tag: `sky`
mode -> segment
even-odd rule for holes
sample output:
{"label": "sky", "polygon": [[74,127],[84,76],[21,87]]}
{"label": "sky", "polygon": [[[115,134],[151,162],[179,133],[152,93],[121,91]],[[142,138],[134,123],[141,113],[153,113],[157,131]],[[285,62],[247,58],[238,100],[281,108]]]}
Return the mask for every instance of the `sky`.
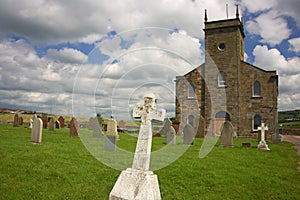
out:
{"label": "sky", "polygon": [[[154,92],[158,100],[158,107],[166,109],[169,117],[174,116],[175,87],[174,78],[190,71],[203,63],[204,47],[204,9],[207,9],[208,21],[226,19],[235,17],[235,4],[239,4],[240,14],[244,23],[245,35],[245,61],[266,70],[276,70],[279,77],[278,111],[300,109],[300,11],[300,0],[270,0],[266,1],[256,0],[155,0],[151,1],[141,0],[34,0],[1,0],[0,8],[0,107],[23,109],[59,115],[70,115],[82,117],[90,117],[100,113],[106,118],[112,114],[118,119],[127,119],[131,117],[131,111],[134,106],[142,103],[143,95]],[[225,11],[228,3],[228,12]]]}

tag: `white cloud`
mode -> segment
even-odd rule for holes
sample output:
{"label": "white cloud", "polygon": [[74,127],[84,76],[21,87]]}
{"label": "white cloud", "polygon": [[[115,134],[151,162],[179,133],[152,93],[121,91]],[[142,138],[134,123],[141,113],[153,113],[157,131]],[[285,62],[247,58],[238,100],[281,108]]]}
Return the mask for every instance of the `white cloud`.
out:
{"label": "white cloud", "polygon": [[296,52],[300,52],[300,37],[296,38],[295,38],[288,40],[288,41],[290,45],[290,46],[289,50],[292,51]]}
{"label": "white cloud", "polygon": [[279,13],[275,11],[270,11],[260,15],[254,19],[250,21],[246,22],[246,28],[249,33],[258,35],[262,38],[261,42],[269,44],[273,46],[280,44],[281,42],[289,37],[291,33],[291,31],[288,27],[287,21],[282,17],[280,17]]}
{"label": "white cloud", "polygon": [[261,11],[267,10],[277,5],[277,0],[267,0],[269,1],[254,0],[248,1],[250,0],[242,0],[241,2],[242,6],[248,10],[249,12],[254,13]]}
{"label": "white cloud", "polygon": [[64,48],[59,50],[55,49],[48,49],[45,58],[47,58],[51,60],[66,63],[76,63],[80,64],[83,62],[87,61],[87,56],[81,52],[75,49],[68,48]]}

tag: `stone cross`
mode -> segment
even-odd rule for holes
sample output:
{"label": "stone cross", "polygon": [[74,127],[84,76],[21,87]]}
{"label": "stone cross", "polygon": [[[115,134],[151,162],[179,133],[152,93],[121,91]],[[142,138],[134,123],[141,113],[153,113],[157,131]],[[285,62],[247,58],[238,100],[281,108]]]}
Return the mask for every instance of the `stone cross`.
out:
{"label": "stone cross", "polygon": [[149,94],[144,97],[144,106],[138,106],[133,109],[133,118],[137,118],[141,117],[142,123],[140,127],[138,139],[135,153],[132,168],[135,169],[147,171],[149,170],[152,139],[152,129],[151,120],[153,119],[157,120],[162,121],[164,120],[165,112],[167,111],[163,110],[157,110],[156,107],[157,100],[153,94]]}
{"label": "stone cross", "polygon": [[258,130],[262,131],[261,132],[261,141],[265,141],[265,131],[268,130],[268,127],[264,125],[266,124],[262,123],[260,127],[258,127]]}
{"label": "stone cross", "polygon": [[268,129],[267,125],[266,127],[264,123],[263,124],[262,122],[260,127],[258,127],[258,130],[262,131],[261,132],[261,141],[259,143],[257,148],[263,150],[270,150],[268,147],[268,146],[265,140],[265,131],[269,130]]}

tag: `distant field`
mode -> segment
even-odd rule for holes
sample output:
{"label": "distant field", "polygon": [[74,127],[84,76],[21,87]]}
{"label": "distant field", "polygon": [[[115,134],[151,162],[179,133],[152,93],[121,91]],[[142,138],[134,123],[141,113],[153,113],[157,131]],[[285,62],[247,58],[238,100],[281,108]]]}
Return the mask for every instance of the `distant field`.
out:
{"label": "distant field", "polygon": [[[247,139],[234,139],[235,148],[220,148],[218,142],[207,156],[201,160],[198,156],[203,139],[195,139],[195,145],[190,147],[180,158],[170,165],[155,172],[158,176],[162,199],[185,199],[189,200],[200,199],[228,199],[232,200],[249,199],[299,199],[300,193],[300,174],[297,170],[297,163],[300,161],[292,144],[285,142],[279,146],[268,142],[270,151],[260,151],[256,149],[258,143],[256,139]],[[68,129],[56,129],[53,133],[44,128],[42,145],[32,145],[30,141],[30,129],[24,126],[14,127],[8,124],[0,124],[0,199],[10,200],[31,199],[107,199],[118,177],[120,172],[109,167],[100,162],[88,152],[79,138],[71,138]],[[118,147],[133,152],[135,148],[136,138],[120,132],[120,139],[117,143]],[[157,137],[153,139],[153,151],[165,147],[165,138]],[[242,142],[251,142],[252,148],[242,148]],[[93,136],[91,131],[85,130],[86,138]],[[115,162],[120,162],[116,158]]]}

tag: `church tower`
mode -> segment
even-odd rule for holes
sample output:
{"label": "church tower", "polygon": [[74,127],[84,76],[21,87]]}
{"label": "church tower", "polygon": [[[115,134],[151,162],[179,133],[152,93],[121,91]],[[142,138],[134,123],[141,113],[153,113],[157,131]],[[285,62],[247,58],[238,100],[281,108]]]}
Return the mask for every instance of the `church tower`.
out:
{"label": "church tower", "polygon": [[230,118],[234,126],[235,127],[239,127],[239,88],[240,81],[239,78],[241,61],[244,61],[244,31],[243,24],[239,17],[238,5],[236,8],[236,18],[214,21],[208,21],[207,13],[205,9],[204,22],[205,26],[204,30],[205,34],[205,64],[204,73],[205,85],[206,85],[204,94],[205,96],[205,112],[206,124],[210,124],[210,128],[214,129],[214,132],[218,131],[226,116]]}

